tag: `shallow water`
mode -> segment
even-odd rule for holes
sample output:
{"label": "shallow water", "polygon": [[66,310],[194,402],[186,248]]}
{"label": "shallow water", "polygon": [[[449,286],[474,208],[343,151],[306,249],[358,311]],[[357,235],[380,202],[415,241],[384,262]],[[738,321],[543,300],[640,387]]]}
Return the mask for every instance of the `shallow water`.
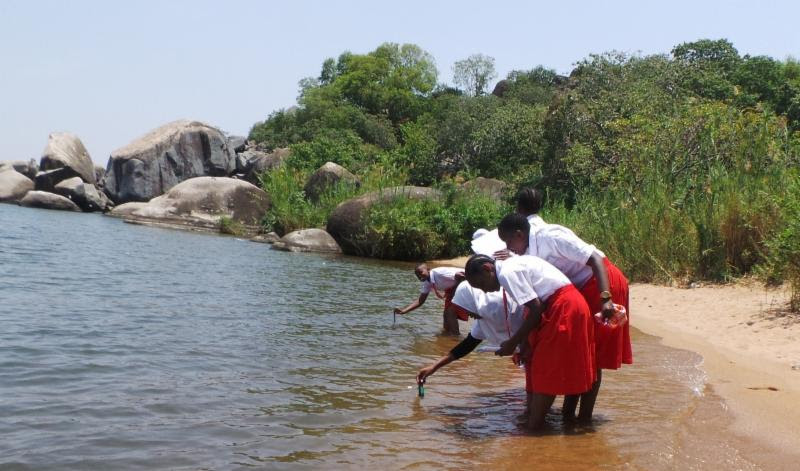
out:
{"label": "shallow water", "polygon": [[415,396],[414,373],[453,347],[457,339],[436,336],[441,320],[438,299],[392,324],[391,306],[406,304],[417,295],[418,285],[408,266],[351,258],[286,253],[239,239],[130,225],[109,217],[0,206],[0,469],[363,469],[473,469],[481,467],[555,469],[759,469],[746,455],[747,444],[728,432],[731,415],[704,382],[699,355],[658,345],[657,339],[634,331],[635,366],[605,374],[593,427],[565,429],[557,418],[558,400],[547,433],[530,437],[512,424],[524,401],[522,372],[505,359],[475,353],[430,377],[424,400]]}

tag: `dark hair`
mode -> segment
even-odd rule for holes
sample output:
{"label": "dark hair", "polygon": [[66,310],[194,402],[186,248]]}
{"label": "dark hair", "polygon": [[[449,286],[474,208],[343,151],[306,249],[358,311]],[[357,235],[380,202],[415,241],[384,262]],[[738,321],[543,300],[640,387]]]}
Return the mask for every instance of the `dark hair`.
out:
{"label": "dark hair", "polygon": [[465,268],[465,276],[470,277],[481,272],[484,263],[490,263],[493,265],[495,264],[495,260],[489,256],[482,254],[475,254],[470,257],[466,263]]}
{"label": "dark hair", "polygon": [[522,232],[527,236],[530,234],[530,225],[526,217],[518,213],[510,213],[501,220],[497,227],[499,234],[509,234],[518,230]]}
{"label": "dark hair", "polygon": [[527,213],[526,215],[537,214],[541,209],[543,201],[543,196],[542,192],[532,187],[527,187],[520,190],[515,197],[517,208]]}

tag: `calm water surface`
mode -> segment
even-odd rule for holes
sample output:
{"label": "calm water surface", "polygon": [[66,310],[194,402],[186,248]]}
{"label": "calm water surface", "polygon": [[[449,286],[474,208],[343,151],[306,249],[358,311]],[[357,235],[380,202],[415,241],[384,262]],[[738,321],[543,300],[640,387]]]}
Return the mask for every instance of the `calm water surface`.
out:
{"label": "calm water surface", "polygon": [[415,372],[448,351],[458,340],[438,335],[441,307],[436,299],[392,326],[391,306],[407,304],[419,291],[409,267],[351,258],[286,253],[240,239],[132,226],[113,218],[0,205],[0,469],[365,469],[520,469],[756,469],[735,437],[724,434],[731,420],[721,401],[705,386],[698,355],[661,346],[657,339],[634,332],[635,366],[605,374],[594,427],[565,431],[554,413],[549,433],[529,437],[512,424],[523,403],[523,374],[506,359],[475,353],[430,377],[423,400],[416,398]]}

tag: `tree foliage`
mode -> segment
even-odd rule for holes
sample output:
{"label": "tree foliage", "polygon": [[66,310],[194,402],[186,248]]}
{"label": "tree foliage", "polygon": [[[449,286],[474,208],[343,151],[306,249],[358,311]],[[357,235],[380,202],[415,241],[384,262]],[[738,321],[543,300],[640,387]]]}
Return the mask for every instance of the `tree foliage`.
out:
{"label": "tree foliage", "polygon": [[[800,153],[800,62],[742,54],[726,39],[703,39],[676,45],[670,53],[643,56],[612,52],[595,54],[577,62],[568,78],[542,66],[510,72],[492,94],[485,94],[495,76],[493,58],[477,54],[457,63],[454,71],[460,90],[438,84],[434,58],[417,46],[387,43],[366,54],[344,53],[324,61],[318,76],[301,80],[297,107],[274,112],[253,127],[249,137],[268,147],[290,146],[293,152],[287,163],[297,179],[327,161],[334,161],[363,176],[388,174],[392,182],[419,185],[446,185],[476,176],[499,178],[515,186],[537,184],[549,194],[548,219],[566,224],[608,252],[631,277],[642,280],[723,279],[757,270],[794,283],[800,293],[800,276],[787,265],[800,251],[791,218],[796,212],[797,177]],[[373,213],[374,232],[389,245],[410,241],[419,256],[450,255],[470,226],[494,213],[490,206],[468,208],[454,199],[443,209],[416,202],[402,208],[379,208]],[[299,191],[289,191],[293,197],[280,206],[289,227],[292,212],[312,211]],[[392,220],[409,222],[415,215],[426,221],[406,229]],[[400,253],[382,245],[374,254],[396,257]],[[458,220],[459,234],[449,233],[445,219]],[[464,219],[459,211],[483,216]],[[792,190],[777,198],[785,187]]]}
{"label": "tree foliage", "polygon": [[454,81],[456,84],[462,86],[467,93],[473,96],[480,96],[485,94],[490,82],[497,77],[494,65],[495,61],[492,57],[482,54],[473,54],[467,58],[456,62],[453,67]]}

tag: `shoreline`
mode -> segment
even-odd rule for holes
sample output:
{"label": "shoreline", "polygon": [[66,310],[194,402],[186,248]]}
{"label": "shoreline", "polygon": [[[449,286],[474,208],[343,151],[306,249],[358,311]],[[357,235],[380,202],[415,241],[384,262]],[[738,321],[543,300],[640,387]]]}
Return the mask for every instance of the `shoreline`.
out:
{"label": "shoreline", "polygon": [[800,373],[800,316],[780,312],[789,294],[783,289],[768,289],[756,284],[741,283],[731,285],[709,286],[687,289],[641,284],[631,284],[631,300],[632,326],[647,334],[657,336],[665,346],[693,351],[704,357],[700,367],[707,376],[707,382],[716,394],[722,398],[734,419],[731,432],[759,445],[746,451],[762,463],[784,462],[786,455],[800,456]]}

